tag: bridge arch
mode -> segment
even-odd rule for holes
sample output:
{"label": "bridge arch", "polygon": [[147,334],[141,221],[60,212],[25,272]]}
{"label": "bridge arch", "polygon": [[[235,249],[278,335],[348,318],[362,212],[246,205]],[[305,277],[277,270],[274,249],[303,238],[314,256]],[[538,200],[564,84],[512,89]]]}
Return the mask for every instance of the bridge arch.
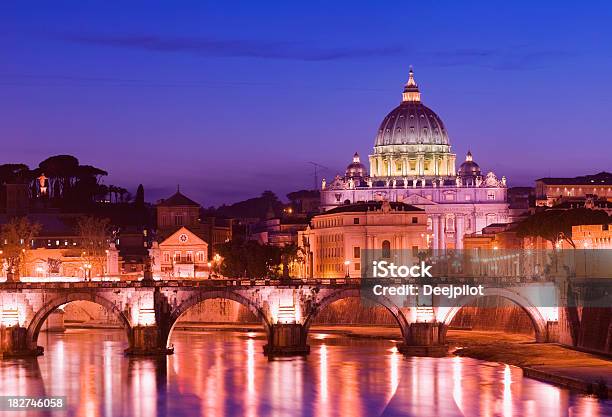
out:
{"label": "bridge arch", "polygon": [[212,299],[226,299],[237,302],[246,307],[262,322],[267,336],[270,336],[270,328],[272,324],[262,309],[255,302],[244,296],[232,290],[226,289],[221,290],[206,290],[198,291],[177,306],[171,313],[168,320],[168,324],[165,330],[162,330],[166,346],[169,346],[170,338],[173,330],[181,316],[191,308],[202,302]]}
{"label": "bridge arch", "polygon": [[446,334],[449,326],[453,319],[459,311],[462,308],[479,298],[490,296],[498,296],[509,300],[520,307],[529,317],[534,327],[536,342],[545,342],[547,333],[546,326],[546,320],[542,315],[538,308],[531,303],[528,299],[513,291],[502,288],[486,288],[483,296],[465,296],[459,299],[456,305],[450,308],[443,317],[441,321],[442,327],[440,334],[440,341],[443,342],[446,340]]}
{"label": "bridge arch", "polygon": [[353,288],[347,289],[336,290],[325,296],[312,308],[305,321],[304,326],[307,333],[313,321],[321,311],[336,301],[348,298],[363,297],[375,304],[385,307],[397,322],[400,328],[402,336],[404,339],[408,336],[409,330],[409,324],[405,316],[399,307],[386,297],[380,296],[375,297],[367,291],[362,293],[359,288]]}
{"label": "bridge arch", "polygon": [[127,317],[113,302],[102,296],[98,295],[93,292],[79,292],[73,293],[62,294],[46,302],[35,314],[29,324],[27,331],[27,340],[28,346],[32,349],[36,349],[37,341],[42,326],[52,312],[61,306],[76,301],[88,301],[100,305],[116,317],[125,331],[129,345],[132,345],[132,328],[130,322]]}

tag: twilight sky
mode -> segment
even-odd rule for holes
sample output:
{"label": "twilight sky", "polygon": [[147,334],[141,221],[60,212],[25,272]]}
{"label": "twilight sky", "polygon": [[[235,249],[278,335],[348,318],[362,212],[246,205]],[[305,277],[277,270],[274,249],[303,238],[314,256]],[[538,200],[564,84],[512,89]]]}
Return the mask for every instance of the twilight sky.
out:
{"label": "twilight sky", "polygon": [[511,185],[532,185],[535,178],[546,176],[571,176],[612,170],[612,24],[612,4],[604,2],[395,2],[168,2],[2,1],[0,5],[0,163],[23,162],[33,167],[49,155],[67,153],[110,172],[105,182],[124,186],[132,191],[142,182],[149,202],[171,194],[180,182],[182,191],[205,206],[235,202],[270,189],[280,194],[313,186],[312,161],[330,168],[319,175],[329,178],[346,167],[356,150],[367,160],[380,121],[400,100],[409,65],[413,65],[424,103],[438,113],[445,123],[459,162],[469,148],[482,168],[508,177]]}

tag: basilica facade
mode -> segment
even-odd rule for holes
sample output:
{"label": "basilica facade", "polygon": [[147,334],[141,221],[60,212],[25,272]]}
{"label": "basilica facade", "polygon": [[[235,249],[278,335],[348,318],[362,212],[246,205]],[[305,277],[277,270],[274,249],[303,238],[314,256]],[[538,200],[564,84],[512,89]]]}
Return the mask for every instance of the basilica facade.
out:
{"label": "basilica facade", "polygon": [[369,157],[369,171],[356,152],[344,175],[337,175],[331,182],[323,179],[321,190],[321,210],[324,212],[343,205],[375,201],[401,202],[424,210],[427,215],[427,235],[428,247],[436,249],[463,249],[463,235],[481,232],[484,227],[496,223],[506,223],[510,221],[505,177],[498,178],[493,172],[483,173],[469,151],[464,160],[456,170],[456,156],[452,151],[448,133],[440,117],[433,111],[422,103],[420,91],[411,68],[402,96],[402,102],[384,118],[376,135],[373,152]]}

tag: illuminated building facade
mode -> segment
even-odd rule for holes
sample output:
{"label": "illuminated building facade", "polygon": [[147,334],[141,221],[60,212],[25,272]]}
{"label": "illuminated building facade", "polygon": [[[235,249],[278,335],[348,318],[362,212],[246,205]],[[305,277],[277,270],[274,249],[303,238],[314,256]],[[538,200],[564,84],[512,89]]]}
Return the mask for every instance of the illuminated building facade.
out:
{"label": "illuminated building facade", "polygon": [[577,248],[596,249],[612,249],[612,224],[608,224],[604,225],[584,225],[572,226],[572,238]]}
{"label": "illuminated building facade", "polygon": [[361,258],[364,250],[382,250],[383,259],[395,251],[410,249],[415,253],[428,247],[427,216],[424,210],[404,203],[384,201],[343,205],[329,210],[313,217],[308,228],[298,233],[298,244],[304,257],[302,277],[313,278],[339,278],[346,277],[357,278],[361,276]]}
{"label": "illuminated building facade", "polygon": [[431,236],[431,247],[437,249],[450,248],[462,249],[464,234],[480,233],[484,227],[496,223],[506,223],[510,221],[505,177],[498,178],[492,171],[484,175],[469,151],[458,170],[454,168],[456,155],[452,153],[448,133],[440,117],[421,102],[421,95],[411,70],[402,97],[402,102],[385,117],[376,136],[373,154],[369,156],[369,173],[358,154],[354,155],[352,163],[348,166],[344,176],[338,175],[331,181],[323,180],[321,194],[321,210],[326,211],[347,204],[387,200],[391,202],[401,202],[423,209],[427,215],[427,231]]}
{"label": "illuminated building facade", "polygon": [[153,276],[166,277],[187,278],[204,277],[208,276],[210,269],[208,265],[208,244],[198,236],[185,227],[182,227],[158,244],[156,241],[150,251],[152,259]]}
{"label": "illuminated building facade", "polygon": [[158,241],[160,244],[168,237],[173,234],[182,227],[186,228],[192,233],[198,236],[198,238],[207,243],[208,250],[207,257],[211,259],[214,254],[212,252],[215,246],[231,240],[232,232],[232,220],[220,221],[213,217],[201,218],[200,214],[201,206],[177,190],[174,195],[157,203],[156,208],[157,230]]}
{"label": "illuminated building facade", "polygon": [[594,175],[581,176],[570,178],[559,178],[549,177],[536,180],[536,205],[553,207],[565,201],[590,199],[595,200],[612,201],[612,173],[606,172],[601,172]]}

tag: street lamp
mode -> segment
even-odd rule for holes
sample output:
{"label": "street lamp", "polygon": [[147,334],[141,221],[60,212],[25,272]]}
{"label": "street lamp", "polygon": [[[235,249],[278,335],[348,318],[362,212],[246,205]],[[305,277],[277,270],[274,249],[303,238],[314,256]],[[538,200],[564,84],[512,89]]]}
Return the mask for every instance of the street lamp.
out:
{"label": "street lamp", "polygon": [[344,264],[346,268],[346,273],[345,278],[350,278],[349,268],[350,264],[350,260],[346,260],[345,259]]}

